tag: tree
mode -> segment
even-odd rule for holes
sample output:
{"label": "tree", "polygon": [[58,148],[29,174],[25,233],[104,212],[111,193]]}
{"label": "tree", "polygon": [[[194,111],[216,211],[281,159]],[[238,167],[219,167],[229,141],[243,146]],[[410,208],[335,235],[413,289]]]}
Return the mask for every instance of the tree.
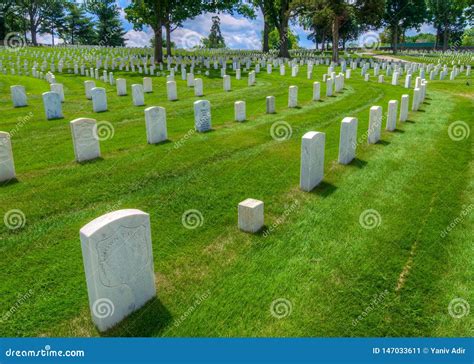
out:
{"label": "tree", "polygon": [[254,0],[253,3],[254,7],[258,8],[261,12],[263,16],[264,26],[262,34],[262,52],[268,53],[269,49],[269,35],[271,31],[275,26],[273,22],[276,16],[275,11],[274,0]]}
{"label": "tree", "polygon": [[204,38],[202,41],[204,47],[206,48],[215,49],[220,48],[224,48],[226,47],[224,38],[223,37],[220,28],[220,18],[217,16],[213,16],[212,19],[212,24],[210,29],[210,33],[208,37],[209,38]]}
{"label": "tree", "polygon": [[83,6],[75,3],[68,3],[67,6],[68,12],[64,20],[63,39],[71,44],[94,44],[97,42],[96,38],[96,34],[94,30],[92,20],[86,16],[85,9]]}
{"label": "tree", "polygon": [[[279,34],[278,29],[274,28],[269,34],[269,49],[272,50],[279,50],[280,46],[280,38]],[[299,47],[298,43],[299,41],[299,37],[290,30],[292,29],[288,29],[288,32],[286,37],[288,41],[288,48],[291,49],[298,49]]]}
{"label": "tree", "polygon": [[44,20],[45,14],[47,14],[50,7],[54,2],[49,0],[16,0],[16,4],[19,12],[25,15],[27,19],[28,23],[28,29],[31,35],[31,40],[34,46],[38,46],[37,40],[37,36],[40,27]]}
{"label": "tree", "polygon": [[458,33],[458,38],[466,25],[466,20],[463,16],[465,7],[468,5],[466,0],[427,0],[428,12],[433,21],[433,25],[437,30],[437,37],[438,43],[442,35],[443,51],[446,51],[448,47],[451,34]]}
{"label": "tree", "polygon": [[471,47],[473,47],[474,45],[474,28],[469,28],[465,30],[463,35],[462,38],[462,46]]}
{"label": "tree", "polygon": [[55,46],[55,34],[58,34],[63,31],[65,19],[65,8],[66,4],[64,0],[50,0],[50,4],[49,7],[45,9],[39,30],[42,33],[47,33],[51,34],[52,41],[52,45]]}
{"label": "tree", "polygon": [[0,45],[4,45],[6,34],[7,36],[7,27],[6,20],[7,16],[10,12],[12,9],[14,4],[13,0],[3,0],[0,4]]}
{"label": "tree", "polygon": [[417,28],[424,22],[427,17],[427,13],[426,9],[425,0],[386,0],[385,12],[383,19],[385,25],[389,28],[391,36],[391,41],[393,54],[397,54],[397,50],[399,38],[399,34],[401,34],[402,30],[410,28]]}
{"label": "tree", "polygon": [[85,4],[88,11],[96,16],[98,20],[97,31],[98,44],[102,46],[124,46],[125,42],[124,35],[125,35],[119,15],[119,8],[114,0],[90,0]]}

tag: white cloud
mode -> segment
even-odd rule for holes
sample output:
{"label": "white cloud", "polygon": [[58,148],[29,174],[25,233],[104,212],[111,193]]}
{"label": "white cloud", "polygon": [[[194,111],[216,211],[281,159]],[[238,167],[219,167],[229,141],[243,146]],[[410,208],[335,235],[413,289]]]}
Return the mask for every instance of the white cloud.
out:
{"label": "white cloud", "polygon": [[150,46],[150,40],[154,37],[153,32],[150,27],[147,30],[143,31],[130,30],[125,34],[126,44],[127,47],[145,47]]}

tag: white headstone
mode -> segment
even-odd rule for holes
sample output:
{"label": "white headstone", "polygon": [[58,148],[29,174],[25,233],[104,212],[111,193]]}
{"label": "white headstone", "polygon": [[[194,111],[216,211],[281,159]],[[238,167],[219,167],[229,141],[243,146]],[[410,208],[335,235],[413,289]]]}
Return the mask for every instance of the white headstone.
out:
{"label": "white headstone", "polygon": [[291,86],[289,87],[288,100],[288,106],[289,108],[293,108],[297,107],[298,101],[298,87],[296,86]]}
{"label": "white headstone", "polygon": [[118,78],[116,81],[116,85],[117,95],[119,96],[123,96],[127,95],[127,89],[126,80],[121,78]]}
{"label": "white headstone", "polygon": [[63,118],[61,101],[59,93],[49,91],[51,92],[46,92],[42,94],[43,102],[46,116],[47,120],[58,119]]}
{"label": "white headstone", "polygon": [[7,182],[11,180],[16,178],[11,142],[9,133],[0,131],[0,182]]}
{"label": "white headstone", "polygon": [[388,108],[386,126],[386,130],[389,131],[394,131],[396,128],[397,117],[398,105],[398,101],[396,100],[390,100],[388,104]]}
{"label": "white headstone", "polygon": [[333,92],[333,80],[331,78],[327,78],[326,81],[326,96],[328,97],[332,96]]}
{"label": "white headstone", "polygon": [[174,81],[167,81],[166,86],[167,84],[167,92],[168,100],[171,101],[177,100],[177,89],[176,82]]}
{"label": "white headstone", "polygon": [[266,99],[266,112],[267,114],[271,114],[275,113],[275,97],[273,96],[267,96]]}
{"label": "white headstone", "polygon": [[10,87],[12,99],[14,107],[22,107],[27,106],[27,97],[25,89],[25,87],[20,85],[14,85]]}
{"label": "white headstone", "polygon": [[59,94],[60,96],[61,102],[63,102],[65,101],[63,85],[58,83],[54,83],[50,84],[50,90]]}
{"label": "white headstone", "polygon": [[324,163],[325,141],[325,133],[311,131],[304,134],[302,138],[301,153],[300,185],[301,190],[309,192],[317,186],[322,180],[324,176]]}
{"label": "white headstone", "polygon": [[315,101],[321,100],[320,99],[320,83],[318,82],[314,82],[313,85],[313,96],[312,100]]}
{"label": "white headstone", "polygon": [[143,90],[145,93],[149,93],[153,92],[152,79],[148,77],[144,77],[143,80]]}
{"label": "white headstone", "polygon": [[84,85],[85,89],[86,98],[90,100],[92,97],[91,92],[92,88],[96,87],[95,82],[96,81],[89,80],[88,81],[84,81]]}
{"label": "white headstone", "polygon": [[356,148],[357,144],[357,127],[358,123],[357,118],[351,117],[347,117],[342,120],[341,124],[340,135],[339,151],[338,162],[341,164],[349,164],[355,157]]}
{"label": "white headstone", "polygon": [[114,326],[127,316],[141,307],[156,295],[154,268],[150,228],[150,220],[149,215],[139,210],[131,209],[113,211],[90,222],[80,230],[81,245],[89,299],[89,304],[93,321],[100,331],[104,331]]}
{"label": "white headstone", "polygon": [[369,115],[368,138],[368,143],[373,144],[377,143],[380,139],[382,122],[382,118],[383,114],[381,106],[371,106]]}
{"label": "white headstone", "polygon": [[167,133],[166,112],[165,108],[156,106],[157,107],[150,107],[145,109],[145,115],[147,138],[147,142],[150,144],[154,144],[162,142],[167,140]]}
{"label": "white headstone", "polygon": [[79,118],[70,122],[71,131],[75,156],[77,162],[81,162],[98,158],[101,156],[99,138],[97,132],[97,125],[96,120],[87,118]]}
{"label": "white headstone", "polygon": [[404,122],[408,119],[409,99],[409,95],[407,94],[405,94],[401,96],[400,111],[400,116],[399,120],[402,122]]}
{"label": "white headstone", "polygon": [[203,82],[201,78],[198,78],[194,79],[194,92],[195,96],[199,97],[203,96]]}
{"label": "white headstone", "polygon": [[94,87],[91,91],[93,106],[94,113],[95,112],[103,112],[107,111],[107,99],[106,92],[105,88],[98,87]]}
{"label": "white headstone", "polygon": [[231,89],[231,79],[229,75],[224,75],[223,78],[223,87],[224,91],[230,91]]}
{"label": "white headstone", "polygon": [[144,85],[138,84],[133,84],[132,86],[132,90],[133,104],[136,106],[141,106],[145,105],[143,86]]}
{"label": "white headstone", "polygon": [[262,228],[264,224],[264,203],[261,201],[249,198],[239,203],[238,208],[238,225],[239,229],[245,232],[254,233],[258,232]]}
{"label": "white headstone", "polygon": [[242,122],[246,120],[246,105],[245,101],[236,101],[234,104],[234,111],[235,121]]}
{"label": "white headstone", "polygon": [[200,100],[195,102],[194,103],[195,127],[196,131],[201,132],[205,132],[211,130],[212,127],[211,118],[210,102],[206,100]]}

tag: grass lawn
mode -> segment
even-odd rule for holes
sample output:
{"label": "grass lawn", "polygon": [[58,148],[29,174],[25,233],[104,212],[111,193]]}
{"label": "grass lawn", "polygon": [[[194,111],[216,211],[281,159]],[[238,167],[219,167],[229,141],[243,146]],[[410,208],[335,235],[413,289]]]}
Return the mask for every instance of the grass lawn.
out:
{"label": "grass lawn", "polygon": [[[388,101],[409,93],[411,106],[412,91],[394,85],[363,81],[358,68],[346,82],[344,92],[317,102],[311,101],[312,81],[321,81],[327,67],[315,67],[312,80],[306,80],[306,67],[301,67],[297,78],[286,75],[258,73],[256,86],[248,87],[246,73],[238,82],[232,74],[232,92],[224,92],[218,72],[213,70],[209,78],[203,75],[205,98],[211,102],[213,131],[205,134],[194,133],[193,90],[177,75],[179,101],[167,102],[164,76],[153,78],[154,92],[145,96],[146,107],[133,107],[130,86],[141,81],[141,75],[115,72],[115,77],[126,77],[129,96],[117,97],[114,86],[95,81],[107,89],[109,112],[93,114],[91,101],[85,99],[83,84],[85,77],[56,73],[56,81],[64,84],[66,100],[63,120],[45,121],[41,93],[50,90],[45,81],[23,76],[0,75],[0,131],[13,132],[12,142],[18,182],[0,186],[0,216],[15,208],[24,212],[26,226],[15,230],[0,225],[1,272],[0,305],[0,332],[2,336],[99,336],[90,316],[78,229],[95,218],[116,209],[135,208],[150,213],[157,292],[157,298],[104,335],[118,336],[472,336],[473,313],[457,319],[448,314],[449,302],[458,297],[474,305],[473,190],[472,134],[458,142],[449,137],[448,128],[454,121],[463,121],[473,130],[473,93],[463,74],[454,81],[429,81],[426,101],[418,112],[410,112],[408,120],[391,133],[383,131],[381,143],[367,146],[366,135],[370,106],[381,105],[386,115]],[[90,163],[76,164],[68,122],[82,116],[113,123],[114,137],[101,142],[102,159]],[[326,132],[325,181],[309,194],[299,190],[301,135],[311,130]],[[249,197],[265,201],[265,222],[270,233],[251,235],[237,230],[237,203]],[[346,115],[359,118],[357,157],[348,167],[337,163],[340,123]],[[169,142],[147,146],[143,109],[150,106],[166,107]],[[13,109],[9,87],[16,84],[27,87],[29,107]],[[285,121],[292,127],[291,139],[276,142],[269,133],[273,123]],[[197,208],[204,218],[201,228],[187,229],[181,222],[184,211]],[[233,102],[246,100],[248,121],[241,123],[233,122]],[[366,230],[358,220],[366,210],[376,210],[379,226]],[[299,86],[299,109],[287,109],[288,86]],[[277,114],[265,115],[265,96],[275,95]],[[442,233],[455,220],[455,227],[446,234]]]}

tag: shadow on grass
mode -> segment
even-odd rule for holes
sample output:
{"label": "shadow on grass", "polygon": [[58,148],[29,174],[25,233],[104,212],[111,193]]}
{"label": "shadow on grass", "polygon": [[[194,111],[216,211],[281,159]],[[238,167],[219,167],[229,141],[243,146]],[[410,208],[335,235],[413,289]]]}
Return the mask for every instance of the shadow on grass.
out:
{"label": "shadow on grass", "polygon": [[5,187],[12,185],[14,185],[18,183],[20,183],[20,182],[17,178],[13,178],[11,179],[6,181],[0,182],[0,188]]}
{"label": "shadow on grass", "polygon": [[172,317],[170,313],[157,297],[154,297],[141,308],[126,318],[117,325],[109,330],[100,335],[104,337],[145,337],[156,336],[162,332],[172,321]]}
{"label": "shadow on grass", "polygon": [[354,167],[361,169],[365,168],[365,166],[369,163],[366,161],[362,160],[358,158],[354,158],[347,166]]}
{"label": "shadow on grass", "polygon": [[173,141],[169,139],[166,139],[166,140],[156,143],[150,144],[148,145],[155,146],[160,146],[173,143]]}
{"label": "shadow on grass", "polygon": [[102,157],[97,157],[97,158],[90,160],[89,160],[78,162],[77,163],[81,165],[85,165],[99,163],[104,160]]}
{"label": "shadow on grass", "polygon": [[380,140],[376,143],[374,144],[379,145],[380,145],[384,146],[392,144],[388,141],[382,140]]}
{"label": "shadow on grass", "polygon": [[405,120],[405,123],[409,123],[414,124],[415,122],[411,120]]}
{"label": "shadow on grass", "polygon": [[402,134],[406,132],[405,131],[397,128],[393,130],[394,133],[398,133]]}
{"label": "shadow on grass", "polygon": [[337,186],[334,185],[328,182],[322,181],[319,185],[314,188],[310,193],[312,193],[318,195],[322,197],[327,197],[334,193],[337,189]]}

